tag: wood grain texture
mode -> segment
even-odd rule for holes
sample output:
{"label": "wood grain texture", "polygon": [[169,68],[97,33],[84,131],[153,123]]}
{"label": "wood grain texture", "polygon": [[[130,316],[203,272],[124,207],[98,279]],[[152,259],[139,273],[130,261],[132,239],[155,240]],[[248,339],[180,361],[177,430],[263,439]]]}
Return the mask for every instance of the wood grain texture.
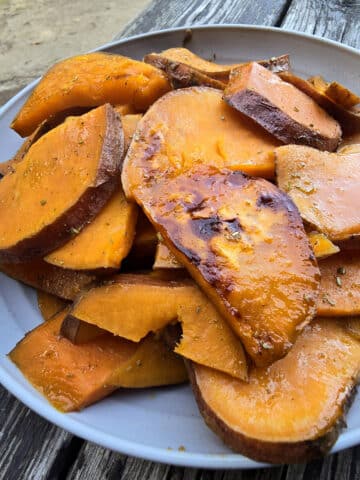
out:
{"label": "wood grain texture", "polygon": [[[0,479],[53,480],[67,479],[86,480],[90,479],[127,480],[295,480],[318,479],[360,480],[360,446],[309,464],[285,466],[249,471],[214,471],[173,467],[124,456],[79,439],[50,424],[26,408],[0,387]],[[360,1],[344,0],[340,1],[326,0],[154,0],[143,13],[129,24],[116,38],[121,38],[164,28],[211,23],[240,23],[274,25],[324,36],[360,48]]]}

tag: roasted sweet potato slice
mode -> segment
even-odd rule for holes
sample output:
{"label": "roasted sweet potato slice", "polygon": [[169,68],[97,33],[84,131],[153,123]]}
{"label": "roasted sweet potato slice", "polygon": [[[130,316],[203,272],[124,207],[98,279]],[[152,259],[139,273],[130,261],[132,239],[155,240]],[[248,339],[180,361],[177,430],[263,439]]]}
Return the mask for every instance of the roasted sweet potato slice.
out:
{"label": "roasted sweet potato slice", "polygon": [[158,241],[153,268],[154,270],[161,269],[180,269],[184,268],[177,260],[176,258],[168,248],[162,241]]}
{"label": "roasted sweet potato slice", "polygon": [[338,123],[312,99],[289,83],[285,82],[277,75],[255,62],[233,69],[229,83],[224,93],[225,100],[234,108],[252,119],[277,138],[284,143],[304,144],[323,150],[332,151],[336,149],[341,138],[341,129]]}
{"label": "roasted sweet potato slice", "polygon": [[37,296],[38,306],[42,317],[46,322],[52,318],[67,307],[69,303],[54,295],[38,290],[37,292]]}
{"label": "roasted sweet potato slice", "polygon": [[321,152],[309,147],[291,145],[281,147],[276,150],[276,173],[278,186],[288,193],[298,208],[303,219],[333,241],[345,240],[353,235],[360,235],[360,197],[358,167],[360,160],[360,154],[354,155],[342,155],[325,152]]}
{"label": "roasted sweet potato slice", "polygon": [[117,388],[122,387],[138,388],[179,383],[186,381],[186,374],[182,361],[175,354],[168,350],[162,342],[150,336],[139,343],[133,343],[109,334],[105,334],[83,345],[75,345],[58,334],[65,313],[60,313],[54,318],[36,328],[25,336],[9,354],[10,358],[18,367],[29,381],[58,409],[65,412],[79,410],[105,397]]}
{"label": "roasted sweet potato slice", "polygon": [[142,115],[140,114],[128,114],[121,117],[124,136],[124,148],[125,152],[127,152],[138,124],[142,117]]}
{"label": "roasted sweet potato slice", "polygon": [[88,288],[96,279],[95,275],[89,273],[72,270],[68,270],[48,264],[41,259],[19,264],[0,264],[0,271],[12,278],[32,287],[46,292],[66,300],[72,300],[84,289]]}
{"label": "roasted sweet potato slice", "polygon": [[95,107],[105,103],[118,104],[130,104],[138,111],[144,111],[158,98],[171,88],[166,77],[161,71],[150,65],[118,55],[113,55],[97,52],[68,58],[54,65],[43,77],[31,94],[12,123],[12,128],[22,136],[30,135],[40,123],[53,115],[73,107]]}
{"label": "roasted sweet potato slice", "polygon": [[205,166],[174,178],[166,176],[161,180],[156,171],[151,178],[147,177],[147,168],[143,172],[145,183],[138,181],[133,186],[132,191],[137,201],[151,220],[178,261],[182,263],[219,309],[241,339],[248,353],[257,365],[269,364],[286,354],[301,330],[312,318],[315,312],[319,282],[319,272],[297,209],[288,196],[264,179],[250,178],[240,172],[225,170],[219,171]]}
{"label": "roasted sweet potato slice", "polygon": [[274,463],[298,463],[307,462],[328,452],[335,442],[344,423],[343,417],[352,400],[360,369],[360,342],[349,333],[341,321],[322,319],[313,322],[304,330],[287,356],[267,368],[255,368],[250,371],[249,382],[239,381],[228,376],[205,367],[190,363],[189,372],[192,385],[199,409],[209,427],[217,433],[227,445],[236,451],[258,461]]}
{"label": "roasted sweet potato slice", "polygon": [[360,251],[345,251],[319,262],[321,277],[321,287],[317,312],[318,316],[349,316],[360,315]]}
{"label": "roasted sweet potato slice", "polygon": [[20,262],[45,255],[65,243],[95,217],[118,187],[118,180],[123,158],[123,136],[119,117],[109,105],[104,105],[80,117],[71,117],[64,123],[47,133],[36,142],[16,169],[15,173],[4,177],[0,184],[0,262]]}
{"label": "roasted sweet potato slice", "polygon": [[273,137],[227,105],[222,99],[221,92],[207,87],[192,87],[171,92],[160,99],[150,108],[139,123],[136,135],[129,149],[123,169],[122,181],[125,192],[129,198],[133,198],[131,190],[132,186],[144,183],[146,175],[152,182],[156,176],[160,179],[165,174],[170,177],[188,171],[196,165],[206,164],[220,168],[240,169],[249,174],[270,177],[274,176],[274,162],[273,151],[280,143]]}
{"label": "roasted sweet potato slice", "polygon": [[322,93],[335,103],[345,108],[346,109],[350,109],[356,105],[360,103],[360,97],[356,94],[343,85],[335,81],[327,82],[320,76],[309,77],[308,82],[312,84],[318,91]]}
{"label": "roasted sweet potato slice", "polygon": [[85,227],[82,231],[71,240],[63,246],[47,255],[44,261],[63,268],[78,270],[119,269],[122,261],[126,257],[132,246],[137,218],[137,206],[126,201],[123,191],[119,188],[101,211],[90,224]]}
{"label": "roasted sweet potato slice", "polygon": [[360,113],[353,109],[347,109],[336,103],[330,98],[325,95],[323,86],[319,86],[318,82],[313,83],[295,75],[290,71],[284,71],[279,73],[280,77],[285,81],[293,85],[310,97],[319,105],[324,109],[340,123],[343,132],[349,134],[360,131]]}
{"label": "roasted sweet potato slice", "polygon": [[242,379],[246,378],[246,361],[241,344],[226,322],[191,280],[168,281],[146,275],[124,275],[117,276],[111,283],[90,290],[80,297],[64,321],[61,331],[64,336],[78,343],[78,339],[74,335],[82,334],[82,327],[78,324],[79,320],[95,325],[123,338],[137,342],[152,332],[157,332],[172,323],[181,322],[183,333],[181,340],[175,351],[185,357]]}
{"label": "roasted sweet potato slice", "polygon": [[333,244],[324,234],[316,232],[309,232],[308,236],[311,246],[317,259],[323,259],[329,256],[339,252],[340,250],[338,246]]}

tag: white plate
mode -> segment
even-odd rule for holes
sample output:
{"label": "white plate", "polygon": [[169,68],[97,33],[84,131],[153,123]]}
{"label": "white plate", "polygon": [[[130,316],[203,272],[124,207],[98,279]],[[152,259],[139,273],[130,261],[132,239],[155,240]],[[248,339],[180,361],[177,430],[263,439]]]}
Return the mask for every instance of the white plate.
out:
{"label": "white plate", "polygon": [[[6,356],[18,341],[41,321],[36,304],[35,292],[0,274],[0,382],[20,400],[33,410],[53,423],[83,438],[119,452],[156,461],[186,466],[210,468],[255,468],[261,465],[231,451],[207,428],[199,414],[189,387],[185,386],[137,391],[121,391],[79,413],[62,414],[52,408],[40,394],[34,390]],[[332,42],[297,33],[293,33],[265,27],[231,26],[195,27],[189,48],[208,59],[215,53],[218,62],[228,63],[249,59],[260,59],[290,52],[295,70],[302,75],[321,74],[325,77],[343,82],[349,87],[358,90],[360,53],[354,49]],[[175,29],[135,37],[104,46],[100,49],[140,58],[146,53],[180,45],[184,37],[184,29]],[[12,157],[22,140],[8,126],[36,83],[34,82],[9,101],[0,111],[0,162]],[[360,401],[358,396],[348,416],[348,428],[342,433],[332,452],[360,443]]]}

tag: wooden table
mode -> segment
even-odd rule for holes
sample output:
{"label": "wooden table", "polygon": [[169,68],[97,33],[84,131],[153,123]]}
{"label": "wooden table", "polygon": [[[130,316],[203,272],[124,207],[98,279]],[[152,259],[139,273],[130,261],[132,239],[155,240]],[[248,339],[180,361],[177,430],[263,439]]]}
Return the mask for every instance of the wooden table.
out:
{"label": "wooden table", "polygon": [[[272,480],[331,479],[351,480],[360,479],[360,446],[328,457],[324,460],[304,464],[249,471],[212,471],[168,466],[124,456],[80,439],[52,425],[25,407],[0,386],[0,478],[8,480],[55,479],[162,480],[228,480],[237,479]],[[297,30],[330,38],[360,48],[360,1],[351,0],[154,0],[143,13],[132,21],[116,38],[120,38],[159,29],[187,25],[223,23],[238,23],[268,25]]]}

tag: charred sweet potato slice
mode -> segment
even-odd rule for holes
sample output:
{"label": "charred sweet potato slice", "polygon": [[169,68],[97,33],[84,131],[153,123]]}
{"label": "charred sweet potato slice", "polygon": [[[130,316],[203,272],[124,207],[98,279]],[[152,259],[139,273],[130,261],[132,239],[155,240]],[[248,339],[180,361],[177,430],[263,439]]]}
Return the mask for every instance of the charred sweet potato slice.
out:
{"label": "charred sweet potato slice", "polygon": [[82,334],[82,328],[78,325],[79,320],[99,327],[123,338],[137,342],[152,332],[157,332],[172,323],[181,322],[183,333],[181,340],[175,351],[185,357],[242,379],[246,379],[246,361],[241,344],[226,322],[191,280],[170,281],[143,275],[123,275],[116,276],[111,283],[90,290],[80,297],[64,321],[61,331],[63,335],[73,341],[78,342],[74,335]]}
{"label": "charred sweet potato slice", "polygon": [[12,278],[32,287],[57,296],[66,300],[73,300],[84,289],[88,288],[96,279],[95,275],[89,273],[72,270],[68,270],[51,265],[40,259],[34,261],[18,264],[0,264],[0,271]]}
{"label": "charred sweet potato slice", "polygon": [[60,298],[54,295],[38,290],[37,293],[37,299],[39,310],[43,319],[46,321],[50,320],[52,318],[63,310],[68,306],[68,302],[67,302]]}
{"label": "charred sweet potato slice", "polygon": [[116,190],[123,157],[123,137],[120,119],[110,105],[104,105],[80,117],[70,117],[62,124],[41,137],[30,149],[13,174],[4,177],[0,184],[0,262],[19,262],[42,256],[64,244],[76,233],[92,220]]}
{"label": "charred sweet potato slice", "polygon": [[290,145],[281,147],[276,150],[276,173],[278,186],[288,193],[298,208],[303,219],[333,241],[345,240],[353,235],[360,235],[360,197],[358,167],[360,160],[360,154],[344,155],[318,151],[310,147]]}
{"label": "charred sweet potato slice", "polygon": [[153,268],[154,270],[161,269],[180,269],[184,268],[177,260],[176,258],[168,248],[162,241],[158,241]]}
{"label": "charred sweet potato slice", "polygon": [[349,134],[360,131],[360,113],[353,109],[346,109],[324,94],[324,87],[317,82],[308,81],[295,75],[290,71],[284,71],[279,73],[279,76],[285,81],[291,84],[313,99],[318,104],[339,122],[344,133],[349,133]]}
{"label": "charred sweet potato slice", "polygon": [[127,202],[122,189],[118,189],[105,206],[89,225],[86,226],[83,230],[67,243],[63,246],[47,255],[44,261],[63,268],[76,270],[119,269],[122,261],[127,255],[132,245],[134,236],[137,217],[137,205]]}
{"label": "charred sweet potato slice", "polygon": [[258,461],[274,463],[303,463],[322,456],[327,453],[335,442],[344,423],[343,416],[352,400],[360,369],[360,342],[349,333],[341,321],[322,319],[315,321],[306,327],[287,356],[267,368],[255,368],[250,371],[249,382],[239,381],[221,373],[193,363],[189,364],[189,375],[199,409],[209,427],[213,430],[234,450]]}
{"label": "charred sweet potato slice", "polygon": [[179,262],[183,264],[228,321],[242,341],[246,350],[257,365],[266,365],[285,355],[301,330],[312,318],[315,313],[319,282],[319,272],[299,214],[289,197],[272,184],[261,178],[249,178],[241,172],[225,170],[220,171],[206,167],[173,178],[169,177],[156,181],[156,175],[145,183],[138,183],[133,190],[134,196]]}
{"label": "charred sweet potato slice", "polygon": [[323,150],[334,151],[338,145],[341,138],[341,129],[339,124],[311,98],[290,84],[284,81],[277,75],[255,62],[251,62],[232,71],[229,83],[224,93],[225,100],[234,108],[252,119],[281,141],[285,143],[305,144]]}
{"label": "charred sweet potato slice", "polygon": [[339,252],[340,250],[338,246],[333,244],[324,234],[316,232],[309,232],[308,236],[311,246],[317,259],[323,259],[329,256]]}
{"label": "charred sweet potato slice", "polygon": [[349,316],[360,315],[360,251],[345,251],[319,262],[321,277],[321,286],[317,311],[318,316]]}
{"label": "charred sweet potato slice", "polygon": [[274,148],[281,144],[276,139],[263,130],[258,128],[253,122],[231,108],[222,99],[221,92],[207,87],[192,87],[171,92],[160,99],[151,107],[138,124],[137,132],[129,149],[123,169],[122,181],[125,192],[129,198],[133,198],[131,189],[143,183],[146,176],[152,181],[157,177],[174,176],[187,171],[197,165],[209,165],[221,168],[240,169],[249,174],[270,177],[274,176]]}
{"label": "charred sweet potato slice", "polygon": [[53,406],[64,412],[79,410],[103,398],[119,387],[140,388],[186,382],[186,373],[182,361],[175,354],[168,350],[162,342],[150,336],[139,343],[134,343],[109,334],[102,335],[92,341],[82,345],[75,345],[58,334],[65,313],[60,313],[54,318],[36,328],[25,336],[9,354],[10,358],[18,367],[31,384],[42,393]]}
{"label": "charred sweet potato slice", "polygon": [[56,64],[44,75],[27,100],[12,123],[12,128],[22,136],[30,135],[40,123],[53,115],[73,107],[95,107],[106,103],[117,104],[130,104],[138,111],[144,111],[158,98],[171,88],[166,77],[161,71],[150,65],[118,55],[113,55],[97,52],[68,58]]}

